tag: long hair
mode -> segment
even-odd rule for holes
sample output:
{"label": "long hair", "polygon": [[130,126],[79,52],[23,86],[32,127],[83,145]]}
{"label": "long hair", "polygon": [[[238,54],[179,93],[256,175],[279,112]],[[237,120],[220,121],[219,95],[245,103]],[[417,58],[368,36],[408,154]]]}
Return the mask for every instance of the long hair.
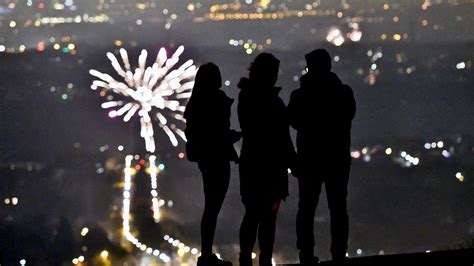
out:
{"label": "long hair", "polygon": [[195,83],[193,88],[192,93],[185,110],[184,117],[189,117],[189,114],[192,113],[194,108],[195,108],[196,102],[205,101],[205,97],[202,96],[214,91],[217,91],[222,85],[222,79],[220,71],[217,65],[211,62],[201,65],[199,68],[195,78]]}

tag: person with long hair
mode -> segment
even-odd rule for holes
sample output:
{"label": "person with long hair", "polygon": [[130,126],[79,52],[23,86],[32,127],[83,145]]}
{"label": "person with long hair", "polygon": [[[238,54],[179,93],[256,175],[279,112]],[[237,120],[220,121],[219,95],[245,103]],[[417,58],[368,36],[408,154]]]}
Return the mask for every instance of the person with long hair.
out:
{"label": "person with long hair", "polygon": [[288,169],[295,157],[295,153],[289,130],[289,122],[285,104],[278,95],[281,88],[275,87],[279,70],[279,60],[269,53],[261,53],[256,57],[249,70],[249,76],[241,79],[238,86],[241,90],[238,105],[238,116],[243,138],[239,167],[240,173],[240,188],[242,200],[245,207],[245,212],[240,230],[240,265],[252,265],[252,252],[257,236],[260,248],[259,263],[262,266],[272,265],[272,257],[276,228],[276,220],[281,200],[286,198],[288,194]]}
{"label": "person with long hair", "polygon": [[218,66],[212,63],[208,63],[201,66],[196,75],[194,88],[184,114],[187,125],[185,132],[187,138],[186,151],[188,160],[196,162],[202,174],[205,201],[201,224],[201,255],[198,259],[198,266],[213,265],[232,266],[231,262],[220,260],[213,254],[212,249],[218,215],[220,211],[229,186],[230,176],[230,161],[237,161],[238,157],[233,145],[240,137],[239,133],[230,129],[231,106],[234,101],[221,90],[222,80]]}

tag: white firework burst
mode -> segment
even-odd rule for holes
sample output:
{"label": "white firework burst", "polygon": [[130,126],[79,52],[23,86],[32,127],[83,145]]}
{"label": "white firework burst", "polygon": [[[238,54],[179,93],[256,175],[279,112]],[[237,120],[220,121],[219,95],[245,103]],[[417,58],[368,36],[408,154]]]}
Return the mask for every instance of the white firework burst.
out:
{"label": "white firework burst", "polygon": [[[173,146],[178,146],[177,135],[186,141],[184,132],[173,123],[167,120],[184,122],[183,113],[185,109],[184,103],[191,95],[191,91],[194,85],[194,79],[197,72],[197,67],[193,65],[193,61],[189,60],[180,66],[175,68],[180,56],[184,51],[184,47],[180,46],[171,57],[168,57],[165,48],[161,48],[153,65],[146,67],[148,54],[146,50],[142,50],[138,61],[138,65],[133,72],[126,49],[120,49],[120,56],[123,62],[124,69],[114,54],[109,52],[107,56],[118,75],[123,78],[124,82],[118,80],[107,74],[92,69],[88,72],[100,80],[93,80],[92,89],[102,88],[105,92],[112,92],[127,97],[130,101],[106,101],[101,106],[105,109],[112,109],[109,113],[110,117],[123,116],[123,121],[128,122],[136,113],[140,117],[141,131],[140,136],[145,139],[146,151],[155,152],[155,145],[152,118],[156,117],[160,126],[169,138]],[[157,111],[152,113],[153,109]]]}

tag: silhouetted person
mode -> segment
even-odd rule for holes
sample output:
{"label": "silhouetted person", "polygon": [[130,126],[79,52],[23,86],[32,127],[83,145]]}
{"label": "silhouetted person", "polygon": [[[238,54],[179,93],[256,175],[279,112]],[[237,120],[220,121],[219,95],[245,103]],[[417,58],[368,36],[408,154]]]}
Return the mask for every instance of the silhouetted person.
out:
{"label": "silhouetted person", "polygon": [[276,220],[281,200],[286,198],[288,194],[288,169],[290,162],[294,160],[295,153],[289,132],[289,124],[286,107],[282,100],[278,95],[281,88],[274,87],[278,77],[279,65],[279,60],[269,53],[262,53],[256,57],[249,70],[249,78],[242,78],[237,86],[241,89],[238,105],[238,116],[243,138],[239,167],[240,173],[240,186],[242,201],[245,207],[245,213],[240,230],[240,256],[239,260],[241,265],[252,265],[251,255],[258,234],[260,253],[259,257],[260,265],[271,265],[272,254],[276,228]]}
{"label": "silhouetted person", "polygon": [[214,63],[208,63],[201,66],[197,73],[192,94],[185,111],[184,116],[187,121],[187,126],[185,132],[188,141],[186,145],[187,156],[190,161],[197,162],[202,175],[205,200],[204,210],[201,222],[201,255],[198,260],[198,265],[232,265],[232,263],[220,260],[212,253],[212,249],[217,219],[229,186],[230,176],[230,161],[237,161],[238,157],[233,145],[240,137],[239,133],[230,129],[231,106],[233,101],[219,88],[223,85],[219,68]]}
{"label": "silhouetted person", "polygon": [[315,243],[313,234],[315,213],[323,182],[325,186],[331,219],[331,251],[333,260],[339,261],[344,260],[347,249],[348,234],[347,189],[351,160],[350,152],[351,134],[351,124],[355,114],[356,107],[352,90],[349,86],[342,83],[335,73],[331,72],[331,58],[326,50],[318,49],[306,55],[308,73],[301,77],[300,83],[301,87],[292,93],[288,107],[290,115],[290,123],[297,131],[297,164],[299,188],[299,200],[297,218],[297,246],[299,250],[300,262],[304,264],[311,264],[318,261],[313,252]]}

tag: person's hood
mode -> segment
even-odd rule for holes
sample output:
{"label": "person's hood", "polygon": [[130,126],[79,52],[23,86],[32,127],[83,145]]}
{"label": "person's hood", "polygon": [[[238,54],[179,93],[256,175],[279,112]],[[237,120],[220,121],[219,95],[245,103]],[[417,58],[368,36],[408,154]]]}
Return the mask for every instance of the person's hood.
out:
{"label": "person's hood", "polygon": [[312,75],[308,73],[308,74],[303,75],[300,79],[300,83],[302,88],[308,87],[312,87],[316,85],[327,86],[335,86],[342,85],[342,81],[340,79],[336,74],[332,72],[327,72],[329,73],[321,74],[316,74]]}

